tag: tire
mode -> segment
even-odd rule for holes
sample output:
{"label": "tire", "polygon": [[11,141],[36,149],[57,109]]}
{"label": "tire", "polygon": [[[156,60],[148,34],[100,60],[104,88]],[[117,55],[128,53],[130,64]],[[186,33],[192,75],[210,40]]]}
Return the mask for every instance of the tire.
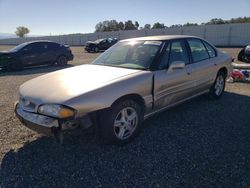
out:
{"label": "tire", "polygon": [[68,61],[67,57],[66,57],[62,55],[63,56],[59,56],[57,59],[57,65],[62,66],[63,66],[67,65]]}
{"label": "tire", "polygon": [[100,113],[99,123],[100,133],[105,142],[117,145],[124,145],[128,143],[134,139],[134,138],[138,133],[138,131],[143,119],[142,107],[136,102],[132,100],[124,100],[115,104],[109,109],[104,111]]}
{"label": "tire", "polygon": [[24,68],[22,63],[19,61],[14,61],[16,62],[12,62],[8,65],[7,65],[6,69],[9,71],[20,71]]}
{"label": "tire", "polygon": [[99,52],[99,48],[98,47],[94,47],[94,52],[97,53]]}
{"label": "tire", "polygon": [[238,60],[239,61],[244,62],[245,60],[245,51],[243,48],[239,53],[237,58]]}
{"label": "tire", "polygon": [[217,75],[214,83],[210,88],[209,93],[209,97],[212,99],[217,99],[221,97],[223,95],[225,87],[226,75],[221,71],[219,71]]}

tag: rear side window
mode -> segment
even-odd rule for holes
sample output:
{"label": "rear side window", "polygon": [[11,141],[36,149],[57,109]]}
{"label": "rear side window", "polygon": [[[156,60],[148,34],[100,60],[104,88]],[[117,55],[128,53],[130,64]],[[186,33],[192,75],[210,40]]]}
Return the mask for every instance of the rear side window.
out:
{"label": "rear side window", "polygon": [[193,60],[193,62],[198,62],[209,58],[209,55],[206,48],[202,42],[201,40],[197,39],[189,39],[187,40],[190,47],[191,52]]}
{"label": "rear side window", "polygon": [[203,42],[207,49],[208,53],[210,57],[211,58],[216,56],[216,52],[214,48],[212,46],[205,42]]}
{"label": "rear side window", "polygon": [[53,43],[47,43],[48,47],[48,49],[52,50],[56,50],[61,46],[59,44]]}

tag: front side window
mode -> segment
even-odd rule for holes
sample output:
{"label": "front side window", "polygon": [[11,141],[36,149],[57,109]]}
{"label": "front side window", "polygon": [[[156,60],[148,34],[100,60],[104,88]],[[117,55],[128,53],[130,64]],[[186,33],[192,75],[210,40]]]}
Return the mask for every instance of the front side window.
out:
{"label": "front side window", "polygon": [[166,68],[172,63],[176,61],[181,61],[186,63],[184,64],[188,64],[189,62],[188,54],[183,41],[174,41],[169,43],[163,55],[163,57],[161,61],[160,66],[159,68],[162,69]]}
{"label": "front side window", "polygon": [[149,69],[154,59],[154,58],[159,50],[162,43],[161,41],[148,41],[140,40],[136,41],[132,40],[133,41],[123,41],[119,42],[113,46],[96,59],[93,63],[94,64],[98,65],[113,66],[125,68],[138,69],[144,70]]}
{"label": "front side window", "polygon": [[34,43],[32,44],[30,44],[26,46],[22,49],[22,51],[27,52],[34,52],[36,49],[37,45]]}
{"label": "front side window", "polygon": [[198,62],[209,58],[209,55],[206,49],[201,40],[197,39],[189,39],[187,40],[190,47],[193,60],[193,62]]}

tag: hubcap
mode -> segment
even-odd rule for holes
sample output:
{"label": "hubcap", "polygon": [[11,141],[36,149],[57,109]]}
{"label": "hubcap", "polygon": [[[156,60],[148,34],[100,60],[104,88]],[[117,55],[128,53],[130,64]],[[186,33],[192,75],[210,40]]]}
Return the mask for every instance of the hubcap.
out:
{"label": "hubcap", "polygon": [[59,60],[59,64],[62,65],[66,64],[66,60],[67,61],[65,57],[60,57]]}
{"label": "hubcap", "polygon": [[114,124],[114,130],[116,137],[122,140],[124,140],[128,138],[132,135],[136,128],[138,124],[138,115],[135,109],[130,107],[125,107],[127,108],[122,109],[118,114],[115,119]]}
{"label": "hubcap", "polygon": [[215,93],[218,97],[222,92],[224,87],[224,80],[223,75],[222,77],[221,75],[217,77],[215,85]]}

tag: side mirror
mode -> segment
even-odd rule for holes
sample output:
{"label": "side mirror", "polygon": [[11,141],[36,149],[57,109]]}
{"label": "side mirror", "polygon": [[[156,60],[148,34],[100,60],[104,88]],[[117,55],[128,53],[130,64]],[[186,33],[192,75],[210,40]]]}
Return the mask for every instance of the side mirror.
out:
{"label": "side mirror", "polygon": [[177,69],[183,69],[185,66],[185,62],[183,61],[175,61],[171,63],[168,69],[168,72],[170,72]]}

